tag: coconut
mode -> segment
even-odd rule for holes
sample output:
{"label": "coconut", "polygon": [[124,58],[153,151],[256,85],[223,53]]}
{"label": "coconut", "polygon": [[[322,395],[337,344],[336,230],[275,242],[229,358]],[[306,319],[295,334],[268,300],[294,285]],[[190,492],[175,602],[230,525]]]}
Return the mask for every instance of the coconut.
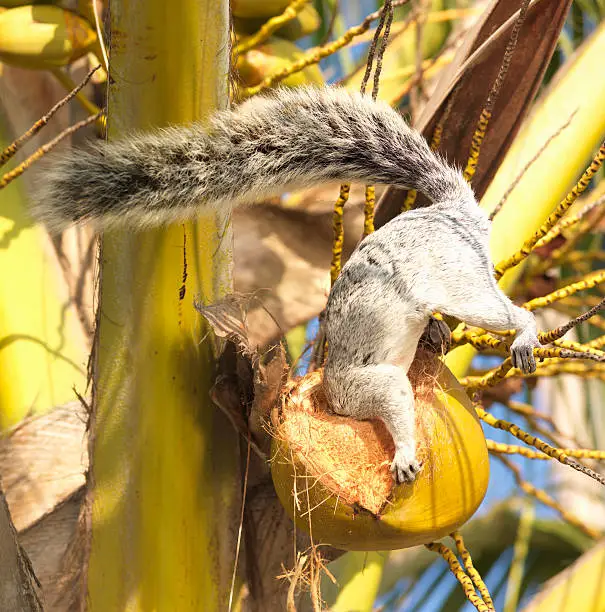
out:
{"label": "coconut", "polygon": [[86,54],[96,40],[96,34],[86,21],[74,13],[55,6],[40,5],[38,6],[22,6],[4,11],[0,16],[0,61],[21,67],[33,69],[50,69],[67,65]]}
{"label": "coconut", "polygon": [[[289,66],[304,56],[305,52],[292,42],[273,36],[263,43],[242,55],[237,59],[236,68],[245,86],[256,86],[265,78]],[[295,87],[308,84],[323,85],[324,81],[320,68],[314,64],[292,74],[275,85],[282,86]]]}
{"label": "coconut", "polygon": [[483,431],[473,406],[457,380],[435,355],[419,352],[409,374],[415,394],[417,451],[423,463],[421,472],[413,483],[396,485],[389,470],[394,454],[394,442],[381,420],[358,421],[331,413],[322,387],[323,371],[318,370],[290,383],[284,392],[280,411],[274,418],[274,434],[271,465],[273,480],[279,499],[298,526],[312,535],[313,541],[347,550],[385,550],[405,548],[434,541],[456,530],[472,516],[485,496],[489,477],[489,460]]}

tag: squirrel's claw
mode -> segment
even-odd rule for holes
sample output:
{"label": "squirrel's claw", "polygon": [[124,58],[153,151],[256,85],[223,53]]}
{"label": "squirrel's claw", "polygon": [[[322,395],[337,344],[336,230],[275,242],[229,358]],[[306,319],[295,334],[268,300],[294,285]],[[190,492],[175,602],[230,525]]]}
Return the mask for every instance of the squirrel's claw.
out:
{"label": "squirrel's claw", "polygon": [[394,459],[391,466],[391,470],[393,477],[397,484],[412,483],[416,478],[422,467],[422,463],[416,458],[414,450],[411,452],[403,447],[396,450]]}
{"label": "squirrel's claw", "polygon": [[510,352],[511,356],[511,360],[513,367],[518,368],[525,374],[530,374],[536,371],[536,362],[533,353],[533,349],[541,345],[537,340],[517,338],[511,347]]}
{"label": "squirrel's claw", "polygon": [[443,321],[431,316],[423,333],[419,341],[419,346],[436,354],[440,355],[444,355],[450,350],[451,342],[451,333],[447,324]]}

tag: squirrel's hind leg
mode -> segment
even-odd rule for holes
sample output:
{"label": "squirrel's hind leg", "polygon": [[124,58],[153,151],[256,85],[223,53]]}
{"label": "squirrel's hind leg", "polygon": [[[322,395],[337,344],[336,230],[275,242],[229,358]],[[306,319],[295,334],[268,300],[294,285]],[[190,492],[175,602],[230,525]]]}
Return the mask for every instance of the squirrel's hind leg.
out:
{"label": "squirrel's hind leg", "polygon": [[422,466],[416,455],[414,400],[413,390],[407,376],[402,368],[391,364],[374,364],[361,367],[353,367],[339,371],[332,375],[328,367],[325,380],[326,389],[332,408],[335,413],[361,420],[376,418],[382,419],[393,439],[395,447],[395,454],[391,469],[394,478],[398,483],[414,481]]}
{"label": "squirrel's hind leg", "polygon": [[515,329],[517,333],[510,350],[512,363],[514,367],[520,368],[525,374],[535,372],[536,364],[532,349],[541,346],[537,336],[537,327],[534,315],[530,312],[515,305],[494,283],[493,287],[479,285],[474,288],[466,286],[463,299],[456,300],[439,308],[440,312],[457,318],[470,325],[493,331],[504,331],[510,329]]}

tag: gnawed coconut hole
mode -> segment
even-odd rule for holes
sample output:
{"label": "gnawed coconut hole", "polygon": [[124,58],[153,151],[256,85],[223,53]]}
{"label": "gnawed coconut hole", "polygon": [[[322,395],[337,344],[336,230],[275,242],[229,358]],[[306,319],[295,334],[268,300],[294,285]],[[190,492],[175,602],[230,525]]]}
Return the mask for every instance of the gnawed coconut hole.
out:
{"label": "gnawed coconut hole", "polygon": [[[322,385],[323,370],[317,370],[299,379],[290,381],[285,390],[274,436],[285,443],[295,464],[302,466],[307,484],[311,489],[318,481],[341,502],[364,509],[378,516],[388,503],[395,485],[390,469],[394,454],[393,440],[382,420],[360,421],[331,413]],[[420,459],[425,463],[428,434],[441,406],[434,399],[437,373],[443,364],[435,355],[419,350],[408,375],[415,393],[417,452]],[[424,464],[423,471],[430,468]]]}

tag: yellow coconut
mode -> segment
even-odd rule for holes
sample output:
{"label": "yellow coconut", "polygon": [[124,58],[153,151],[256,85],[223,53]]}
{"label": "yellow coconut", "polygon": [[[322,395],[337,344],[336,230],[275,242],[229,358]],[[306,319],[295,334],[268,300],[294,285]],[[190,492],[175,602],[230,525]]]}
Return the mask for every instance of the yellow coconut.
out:
{"label": "yellow coconut", "polygon": [[[292,19],[288,21],[275,32],[281,38],[293,41],[308,35],[317,30],[321,24],[321,18],[318,12],[312,5],[308,4]],[[235,30],[238,35],[250,35],[258,31],[267,20],[266,18],[253,18],[247,19],[234,17],[234,26]]]}
{"label": "yellow coconut", "polygon": [[40,69],[55,68],[66,65],[87,53],[96,39],[96,34],[85,20],[73,13],[52,5],[40,5],[38,6],[23,6],[6,10],[0,14],[0,61],[27,68]]}
{"label": "yellow coconut", "polygon": [[[291,42],[277,37],[272,37],[264,43],[242,55],[238,58],[236,67],[242,82],[249,87],[257,85],[266,77],[284,68],[304,56],[304,51]],[[324,81],[321,71],[317,65],[311,65],[302,70],[291,75],[279,83],[279,86],[284,86],[294,87],[307,84],[323,85]]]}
{"label": "yellow coconut", "polygon": [[357,421],[329,413],[322,387],[322,371],[316,371],[290,384],[284,395],[280,413],[276,417],[272,457],[272,476],[279,499],[299,527],[311,533],[314,541],[347,550],[384,550],[404,548],[430,542],[445,536],[462,525],[474,514],[486,494],[489,476],[489,458],[481,425],[466,394],[450,371],[434,356],[423,353],[415,362],[410,373],[416,400],[416,424],[419,454],[424,466],[413,484],[394,485],[389,467],[394,453],[392,438],[381,421]]}

